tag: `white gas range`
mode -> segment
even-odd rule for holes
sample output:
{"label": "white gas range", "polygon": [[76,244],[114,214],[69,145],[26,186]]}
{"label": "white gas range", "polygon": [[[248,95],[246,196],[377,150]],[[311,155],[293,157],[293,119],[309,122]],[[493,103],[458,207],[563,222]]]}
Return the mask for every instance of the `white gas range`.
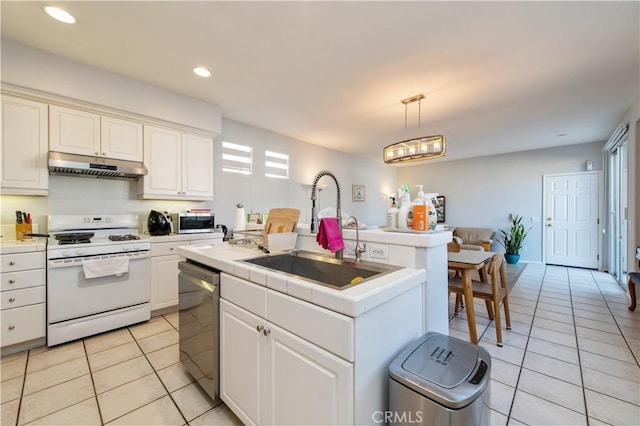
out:
{"label": "white gas range", "polygon": [[51,346],[150,319],[150,287],[149,262],[150,240],[138,236],[138,217],[134,214],[120,215],[51,215],[48,220],[48,231],[50,236],[47,247],[47,345]]}

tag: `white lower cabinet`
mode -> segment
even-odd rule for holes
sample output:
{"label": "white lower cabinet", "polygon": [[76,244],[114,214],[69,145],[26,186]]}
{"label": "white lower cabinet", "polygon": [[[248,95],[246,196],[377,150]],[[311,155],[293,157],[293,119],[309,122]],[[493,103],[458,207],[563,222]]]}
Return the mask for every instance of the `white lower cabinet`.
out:
{"label": "white lower cabinet", "polygon": [[0,289],[0,324],[2,328],[0,332],[0,346],[5,347],[44,338],[46,334],[46,291],[45,254],[43,250],[38,252],[7,254],[0,255],[0,268],[1,272]]}
{"label": "white lower cabinet", "polygon": [[245,424],[303,425],[308,424],[353,424],[353,364],[342,359],[249,311],[222,299],[221,304],[220,345],[221,397]]}
{"label": "white lower cabinet", "polygon": [[150,261],[151,273],[151,300],[150,307],[151,311],[167,308],[178,304],[178,264],[181,258],[177,255],[170,255],[166,256],[151,257]]}

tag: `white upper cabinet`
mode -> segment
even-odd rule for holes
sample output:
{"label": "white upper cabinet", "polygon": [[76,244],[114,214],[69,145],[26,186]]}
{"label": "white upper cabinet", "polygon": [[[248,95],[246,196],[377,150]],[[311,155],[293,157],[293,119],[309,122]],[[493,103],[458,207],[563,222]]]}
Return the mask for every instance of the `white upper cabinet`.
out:
{"label": "white upper cabinet", "polygon": [[143,155],[142,124],[65,107],[50,104],[49,111],[49,147],[51,151],[135,161],[142,161]]}
{"label": "white upper cabinet", "polygon": [[142,124],[126,120],[105,116],[101,116],[101,155],[108,158],[114,158],[139,162],[143,161],[143,128]]}
{"label": "white upper cabinet", "polygon": [[209,200],[213,198],[213,138],[186,133],[160,127],[150,126],[144,126],[144,161],[149,173],[139,181],[139,197],[146,199],[173,199],[196,200]]}
{"label": "white upper cabinet", "polygon": [[0,185],[3,194],[24,195],[47,195],[49,178],[47,162],[48,145],[47,140],[47,104],[11,96],[3,95],[1,99],[2,111],[2,138],[0,142]]}

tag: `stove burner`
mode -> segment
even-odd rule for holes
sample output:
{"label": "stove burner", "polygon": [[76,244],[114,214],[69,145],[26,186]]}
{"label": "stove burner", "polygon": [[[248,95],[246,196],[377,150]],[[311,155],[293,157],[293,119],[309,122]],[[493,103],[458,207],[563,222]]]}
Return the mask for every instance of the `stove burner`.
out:
{"label": "stove burner", "polygon": [[112,241],[121,241],[136,240],[140,239],[140,237],[135,235],[129,234],[125,234],[127,235],[111,235],[107,238]]}
{"label": "stove burner", "polygon": [[81,244],[89,243],[91,242],[90,239],[69,239],[65,240],[60,240],[58,244],[61,245]]}

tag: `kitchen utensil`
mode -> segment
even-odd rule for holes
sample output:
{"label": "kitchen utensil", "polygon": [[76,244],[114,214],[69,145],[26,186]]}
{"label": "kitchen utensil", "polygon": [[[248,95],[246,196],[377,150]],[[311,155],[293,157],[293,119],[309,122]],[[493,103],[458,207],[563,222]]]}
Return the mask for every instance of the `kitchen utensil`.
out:
{"label": "kitchen utensil", "polygon": [[215,228],[221,229],[224,235],[223,237],[223,241],[229,241],[228,230],[226,226],[227,225],[219,224],[215,226],[217,227]]}
{"label": "kitchen utensil", "polygon": [[158,236],[163,235],[168,235],[172,232],[172,228],[171,219],[168,213],[165,213],[154,210],[151,210],[148,217],[147,225],[148,231],[150,235]]}
{"label": "kitchen utensil", "polygon": [[58,234],[54,236],[55,239],[59,241],[71,241],[88,240],[94,236],[94,232],[81,232],[77,233],[70,233]]}
{"label": "kitchen utensil", "polygon": [[22,212],[20,211],[16,211],[16,222],[17,224],[21,224],[22,222]]}
{"label": "kitchen utensil", "polygon": [[263,229],[263,234],[290,232],[294,232],[301,212],[297,209],[289,208],[272,208],[269,212],[266,224]]}

